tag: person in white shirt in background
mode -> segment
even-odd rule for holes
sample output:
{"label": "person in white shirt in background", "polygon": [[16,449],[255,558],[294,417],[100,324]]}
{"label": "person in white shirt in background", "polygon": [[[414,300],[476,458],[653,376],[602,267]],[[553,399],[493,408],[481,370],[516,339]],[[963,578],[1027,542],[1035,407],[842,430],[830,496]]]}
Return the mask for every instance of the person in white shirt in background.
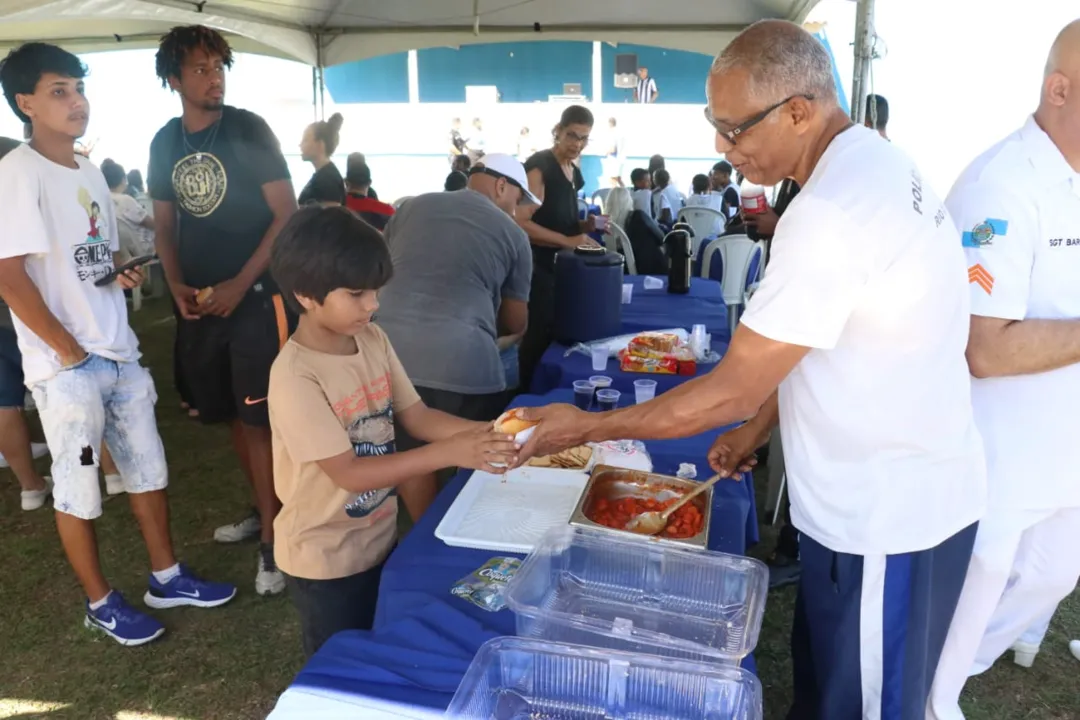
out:
{"label": "person in white shirt in background", "polygon": [[[652,187],[652,178],[650,172],[643,168],[634,168],[630,176],[633,189],[632,193],[634,209],[643,211],[656,221],[657,218],[654,209],[654,197]],[[660,210],[667,209],[670,213],[671,207],[662,196]]]}
{"label": "person in white shirt in background", "polygon": [[733,166],[725,160],[716,163],[711,170],[710,179],[713,192],[717,194],[723,198],[726,215],[730,219],[738,215],[741,209],[741,200],[740,187],[732,181]]}
{"label": "person in white shirt in background", "polygon": [[[692,181],[692,194],[686,201],[686,207],[707,207],[723,214],[724,210],[723,197],[711,191],[711,186],[709,177],[703,174],[697,174]],[[726,223],[720,218],[715,218],[711,230],[705,237],[712,237],[720,235],[723,231]]]}
{"label": "person in white shirt in background", "polygon": [[1023,127],[981,155],[961,174],[946,202],[960,230],[968,258],[972,316],[967,355],[973,379],[972,396],[976,420],[985,442],[990,485],[990,509],[981,523],[965,584],[941,659],[927,715],[930,720],[958,720],[963,717],[958,701],[967,676],[985,671],[1010,647],[1016,647],[1023,665],[1033,660],[1056,604],[1075,589],[1080,573],[1080,443],[1080,283],[1080,71],[1080,20],[1061,31],[1048,56],[1038,109]]}
{"label": "person in white shirt in background", "polygon": [[625,139],[622,133],[617,129],[617,119],[613,117],[608,120],[608,148],[602,164],[604,175],[609,180],[611,187],[623,187],[623,165],[625,158]]}
{"label": "person in white shirt in background", "polygon": [[653,172],[653,206],[654,220],[663,225],[673,225],[678,212],[683,207],[683,199],[677,188],[671,182],[670,172],[662,168]]}
{"label": "person in white shirt in background", "polygon": [[117,217],[120,247],[126,260],[154,253],[153,231],[154,225],[153,217],[138,200],[127,193],[127,175],[123,167],[111,159],[102,161],[101,170],[109,187]]}
{"label": "person in white shirt in background", "polygon": [[986,493],[985,458],[972,412],[969,374],[965,358],[970,312],[964,254],[946,209],[905,153],[850,120],[839,104],[830,55],[815,37],[794,23],[772,20],[755,23],[738,35],[715,60],[707,82],[708,118],[715,128],[716,148],[753,182],[771,186],[791,177],[802,187],[776,226],[772,258],[721,363],[710,372],[640,405],[603,413],[586,413],[566,404],[524,411],[525,418],[538,423],[519,460],[591,441],[685,437],[748,418],[749,422],[717,438],[709,463],[724,476],[743,466],[780,421],[794,524],[801,532],[801,575],[792,638],[795,699],[788,720],[921,720],[942,645],[962,587]]}

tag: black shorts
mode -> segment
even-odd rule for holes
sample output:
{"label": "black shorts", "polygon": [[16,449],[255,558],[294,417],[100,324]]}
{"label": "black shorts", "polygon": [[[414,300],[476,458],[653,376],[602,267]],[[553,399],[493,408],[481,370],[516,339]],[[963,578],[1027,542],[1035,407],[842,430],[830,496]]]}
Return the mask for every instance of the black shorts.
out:
{"label": "black shorts", "polygon": [[333,635],[344,630],[370,630],[374,620],[383,563],[368,570],[346,577],[327,580],[315,580],[298,578],[285,574],[287,586],[291,600],[299,615],[303,648],[309,658]]}
{"label": "black shorts", "polygon": [[218,423],[238,419],[246,425],[265,427],[269,425],[267,402],[270,368],[279,351],[296,325],[280,294],[253,293],[248,295],[229,318],[207,317],[196,320],[178,320],[178,359],[191,396],[191,403],[199,412],[199,419],[205,423]]}

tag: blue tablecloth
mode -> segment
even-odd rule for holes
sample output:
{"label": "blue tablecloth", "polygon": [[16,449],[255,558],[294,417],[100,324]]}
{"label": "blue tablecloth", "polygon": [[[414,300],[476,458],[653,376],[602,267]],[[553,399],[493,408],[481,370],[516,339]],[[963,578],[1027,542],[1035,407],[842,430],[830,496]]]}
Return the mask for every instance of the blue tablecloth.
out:
{"label": "blue tablecloth", "polygon": [[727,312],[719,282],[701,278],[693,278],[688,294],[672,294],[667,292],[667,278],[660,278],[664,284],[663,288],[656,290],[644,290],[644,276],[626,276],[624,282],[634,284],[631,304],[622,305],[622,324],[624,333],[633,333],[674,328],[683,328],[690,330],[694,324],[704,324],[714,341],[730,341]]}
{"label": "blue tablecloth", "polygon": [[[578,352],[566,355],[567,347],[556,343],[551,345],[542,358],[534,374],[530,391],[534,394],[543,394],[556,389],[571,389],[575,380],[585,380],[594,375],[604,375],[612,378],[612,387],[623,393],[619,405],[624,406],[634,403],[634,380],[651,379],[657,381],[657,394],[665,392],[688,380],[689,376],[653,374],[631,373],[620,370],[618,358],[610,358],[605,371],[593,371],[591,357]],[[727,342],[713,340],[712,349],[721,356],[727,351]],[[699,364],[695,378],[712,371],[716,364]]]}
{"label": "blue tablecloth", "polygon": [[[374,631],[350,631],[337,634],[306,664],[282,700],[280,718],[299,716],[294,712],[284,713],[285,702],[314,713],[313,703],[329,698],[338,708],[351,703],[354,710],[363,702],[364,713],[354,717],[374,717],[373,704],[397,703],[402,707],[443,710],[447,706],[475,652],[486,641],[499,635],[515,635],[515,619],[508,609],[493,614],[450,595],[450,586],[499,553],[451,547],[434,537],[434,531],[470,475],[463,471],[442,491],[430,509],[394,551],[383,572]],[[709,543],[711,549],[742,555],[758,539],[752,482],[748,475],[740,482],[721,482],[716,487]],[[719,430],[691,438],[647,443],[657,473],[673,474],[681,462],[695,462],[702,480],[707,476],[706,453]],[[524,395],[515,400],[514,406],[531,406],[570,401],[571,391],[557,391],[543,397]],[[431,717],[398,710],[378,717]],[[755,670],[752,656],[744,660],[744,667]]]}

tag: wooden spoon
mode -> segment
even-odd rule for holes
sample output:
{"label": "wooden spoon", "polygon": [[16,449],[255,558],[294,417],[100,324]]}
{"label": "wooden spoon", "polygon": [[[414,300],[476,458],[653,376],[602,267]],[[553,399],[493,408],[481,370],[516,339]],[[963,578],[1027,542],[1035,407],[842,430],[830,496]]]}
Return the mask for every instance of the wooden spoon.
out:
{"label": "wooden spoon", "polygon": [[712,486],[721,479],[721,475],[717,474],[707,481],[700,484],[695,488],[681,497],[676,503],[662,512],[652,511],[639,514],[628,522],[625,529],[629,531],[641,534],[652,535],[658,534],[664,530],[672,514],[696,496]]}

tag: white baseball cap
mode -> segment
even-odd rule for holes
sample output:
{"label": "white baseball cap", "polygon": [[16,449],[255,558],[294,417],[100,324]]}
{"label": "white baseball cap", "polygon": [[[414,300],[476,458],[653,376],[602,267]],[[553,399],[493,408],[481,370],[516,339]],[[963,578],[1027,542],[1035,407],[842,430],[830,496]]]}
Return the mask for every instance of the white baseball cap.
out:
{"label": "white baseball cap", "polygon": [[523,166],[517,159],[507,154],[494,153],[484,155],[469,169],[469,174],[483,173],[499,178],[503,178],[523,192],[519,204],[530,204],[541,205],[542,201],[529,190],[527,175]]}

